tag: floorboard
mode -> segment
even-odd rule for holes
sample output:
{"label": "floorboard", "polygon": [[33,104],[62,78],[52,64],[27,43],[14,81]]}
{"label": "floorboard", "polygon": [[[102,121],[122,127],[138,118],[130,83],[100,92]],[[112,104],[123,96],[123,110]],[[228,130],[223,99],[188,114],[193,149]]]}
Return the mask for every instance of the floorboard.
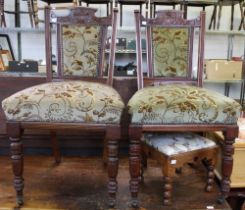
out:
{"label": "floorboard", "polygon": [[[107,175],[106,170],[103,166],[101,157],[63,157],[62,161],[60,165],[55,165],[53,157],[45,156],[25,156],[25,172],[24,170],[25,186],[24,193],[25,199],[25,203],[21,210],[103,210],[107,209],[106,202],[107,197],[106,186]],[[145,180],[140,189],[139,198],[141,205],[140,210],[190,210],[213,209],[231,210],[227,203],[220,205],[215,202],[219,194],[217,186],[212,193],[207,193],[203,191],[205,186],[206,174],[202,167],[196,169],[186,168],[181,175],[177,175],[174,179],[173,194],[173,203],[171,207],[162,207],[162,200],[163,180],[160,169],[154,161],[150,161],[148,168],[145,173]],[[12,186],[12,180],[13,178],[11,164],[8,156],[0,156],[0,210],[16,210],[21,209],[15,206],[15,192]],[[128,162],[128,158],[121,158],[120,163],[118,179],[119,184],[117,206],[116,210],[131,210],[129,203],[130,196],[128,184],[129,180]]]}

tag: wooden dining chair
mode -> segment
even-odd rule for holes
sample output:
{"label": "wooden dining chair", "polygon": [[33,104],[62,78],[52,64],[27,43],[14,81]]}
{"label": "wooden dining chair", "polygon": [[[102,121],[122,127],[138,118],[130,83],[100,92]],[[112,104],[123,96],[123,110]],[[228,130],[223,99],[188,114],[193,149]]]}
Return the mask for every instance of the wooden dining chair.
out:
{"label": "wooden dining chair", "polygon": [[[7,119],[7,131],[10,141],[10,146],[14,177],[14,185],[17,195],[17,204],[23,204],[23,189],[24,185],[23,174],[24,163],[23,158],[23,145],[21,137],[26,129],[42,129],[54,132],[61,130],[77,130],[82,133],[97,132],[101,135],[102,141],[105,140],[107,149],[108,188],[109,200],[109,205],[114,206],[116,201],[118,160],[118,141],[120,138],[120,120],[124,104],[120,96],[113,87],[113,76],[115,52],[116,22],[117,24],[117,9],[113,10],[113,14],[108,17],[102,17],[100,18],[95,16],[96,9],[84,7],[77,7],[71,8],[68,16],[57,16],[49,7],[45,7],[45,30],[46,52],[47,74],[47,83],[31,87],[16,93],[2,101],[2,106]],[[51,60],[52,50],[52,35],[51,24],[56,26],[57,66],[57,73],[52,73],[52,64]],[[108,28],[112,27],[109,58],[105,61],[105,50]],[[108,77],[104,77],[105,65],[108,61]]]}
{"label": "wooden dining chair", "polygon": [[[221,186],[221,196],[217,199],[222,203],[230,191],[230,178],[232,167],[232,156],[233,150],[232,145],[238,134],[237,120],[240,115],[241,107],[236,101],[214,91],[202,88],[203,80],[204,35],[205,31],[205,12],[200,12],[200,18],[189,20],[183,19],[183,11],[172,10],[168,11],[164,11],[158,11],[156,18],[150,19],[146,19],[140,15],[139,11],[135,11],[137,66],[137,78],[138,90],[131,98],[128,103],[128,111],[131,120],[129,126],[130,152],[130,187],[132,200],[131,203],[135,208],[139,204],[138,197],[141,162],[141,140],[145,133],[150,133],[154,134],[170,132],[205,132],[218,130],[223,132],[225,138],[223,162],[223,174]],[[144,26],[147,43],[146,53],[147,61],[146,68],[147,76],[143,76],[142,49],[141,44],[143,29]],[[197,66],[197,73],[193,72],[193,67],[195,63]],[[197,54],[197,63],[192,57]],[[194,41],[199,46],[194,48]]]}

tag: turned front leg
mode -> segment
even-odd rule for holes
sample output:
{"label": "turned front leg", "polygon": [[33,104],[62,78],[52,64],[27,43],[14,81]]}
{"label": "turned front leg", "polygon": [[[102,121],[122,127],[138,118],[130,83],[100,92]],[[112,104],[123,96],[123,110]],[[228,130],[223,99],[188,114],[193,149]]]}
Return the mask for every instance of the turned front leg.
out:
{"label": "turned front leg", "polygon": [[118,168],[118,140],[108,140],[107,143],[108,161],[107,163],[109,180],[108,186],[109,200],[109,205],[110,207],[114,207],[116,202],[116,194],[118,186],[117,180]]}
{"label": "turned front leg", "polygon": [[229,128],[224,133],[224,139],[225,137],[223,149],[222,170],[222,175],[221,192],[222,194],[220,198],[219,197],[219,202],[223,203],[225,199],[228,195],[230,190],[230,178],[232,170],[233,164],[233,155],[234,151],[233,144],[235,140],[235,139],[238,135],[238,127],[236,126]]}
{"label": "turned front leg", "polygon": [[11,123],[7,124],[7,130],[10,142],[10,148],[12,164],[12,167],[14,175],[14,187],[16,191],[17,196],[16,199],[18,205],[22,205],[23,203],[23,190],[24,186],[23,173],[23,147],[21,137],[21,131],[19,123]]}
{"label": "turned front leg", "polygon": [[140,157],[141,151],[140,142],[141,132],[139,129],[131,128],[130,127],[129,135],[130,139],[129,158],[130,175],[131,177],[130,181],[131,201],[131,205],[134,207],[138,207],[139,204],[138,199],[139,183],[141,164]]}

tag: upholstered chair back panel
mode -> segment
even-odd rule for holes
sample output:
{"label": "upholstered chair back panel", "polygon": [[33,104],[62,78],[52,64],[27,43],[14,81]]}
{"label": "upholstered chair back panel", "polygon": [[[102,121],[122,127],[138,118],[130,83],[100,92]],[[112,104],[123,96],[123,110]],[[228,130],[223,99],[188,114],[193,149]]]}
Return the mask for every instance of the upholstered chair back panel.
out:
{"label": "upholstered chair back panel", "polygon": [[153,26],[152,29],[152,45],[153,51],[152,49],[153,55],[153,68],[154,76],[169,77],[186,77],[188,72],[189,45],[189,32],[188,28],[184,27],[180,28],[169,28],[157,26]]}
{"label": "upholstered chair back panel", "polygon": [[64,25],[62,28],[62,34],[63,66],[63,74],[66,76],[77,76],[94,77],[98,77],[98,62],[99,48],[100,26],[95,26],[73,25]]}

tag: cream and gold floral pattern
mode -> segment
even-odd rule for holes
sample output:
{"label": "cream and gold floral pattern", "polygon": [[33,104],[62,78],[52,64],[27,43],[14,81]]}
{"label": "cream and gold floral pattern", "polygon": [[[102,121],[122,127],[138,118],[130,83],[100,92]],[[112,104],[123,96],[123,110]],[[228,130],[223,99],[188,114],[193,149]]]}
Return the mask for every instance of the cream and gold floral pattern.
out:
{"label": "cream and gold floral pattern", "polygon": [[78,81],[65,81],[61,82],[55,82],[47,83],[31,87],[16,93],[2,101],[2,107],[8,120],[19,121],[34,121],[38,122],[42,121],[51,122],[75,122],[98,123],[119,123],[124,105],[120,96],[114,89],[106,85],[98,83]]}
{"label": "cream and gold floral pattern", "polygon": [[201,149],[208,148],[216,146],[215,142],[202,136],[192,133],[188,133],[180,132],[182,133],[175,132],[173,133],[145,133],[142,138],[141,140],[147,144],[148,145],[156,149],[160,152],[166,155],[173,155],[180,154],[186,152],[193,151]]}
{"label": "cream and gold floral pattern", "polygon": [[72,25],[70,26],[63,26],[62,29],[63,29],[62,34],[63,40],[64,68],[64,75],[81,76],[97,77],[97,69],[99,49],[99,40],[100,26],[86,26]]}
{"label": "cream and gold floral pattern", "polygon": [[189,33],[188,28],[174,28],[152,27],[152,36],[153,56],[154,76],[172,77],[179,76],[183,77],[187,76],[188,62],[188,52]]}
{"label": "cream and gold floral pattern", "polygon": [[232,99],[213,91],[198,87],[180,84],[166,84],[166,85],[146,87],[137,91],[128,103],[129,108],[129,112],[132,116],[132,123],[139,124],[179,124],[184,123],[189,124],[194,123],[207,124],[205,123],[214,124],[236,124],[241,111],[241,105]]}

